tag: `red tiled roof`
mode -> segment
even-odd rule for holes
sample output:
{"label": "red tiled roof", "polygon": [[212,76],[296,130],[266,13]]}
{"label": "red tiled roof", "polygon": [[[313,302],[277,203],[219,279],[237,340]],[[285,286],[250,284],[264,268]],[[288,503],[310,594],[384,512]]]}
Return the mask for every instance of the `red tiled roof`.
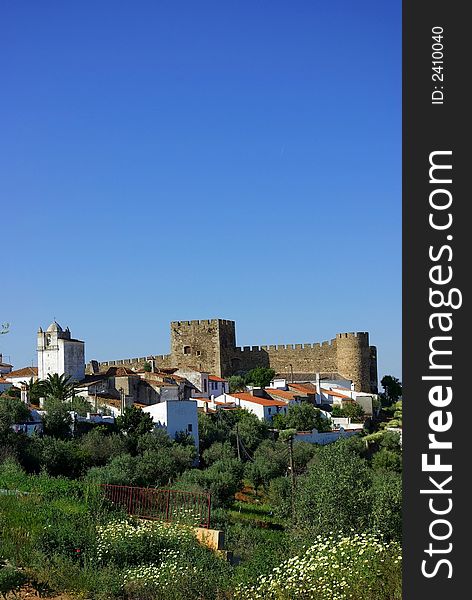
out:
{"label": "red tiled roof", "polygon": [[212,381],[226,382],[227,380],[223,378],[218,377],[218,376],[211,375],[207,378]]}
{"label": "red tiled roof", "polygon": [[277,396],[281,398],[283,398],[287,400],[293,400],[298,397],[300,395],[293,392],[292,392],[275,388],[265,388],[265,390],[268,394]]}
{"label": "red tiled roof", "polygon": [[314,388],[309,387],[305,384],[295,383],[288,383],[287,385],[291,388],[293,388],[303,393],[308,394],[315,394],[317,390],[313,387]]}
{"label": "red tiled roof", "polygon": [[237,393],[231,394],[231,396],[239,399],[245,401],[265,406],[286,406],[286,402],[278,400],[263,398],[251,395],[252,394],[241,392],[243,393]]}
{"label": "red tiled roof", "polygon": [[329,390],[327,389],[321,388],[322,393],[323,393],[327,395],[331,395],[333,396],[351,400],[353,399],[351,397],[333,390]]}
{"label": "red tiled roof", "polygon": [[24,367],[24,368],[13,371],[7,374],[4,374],[9,378],[16,378],[23,377],[27,378],[36,377],[38,376],[38,368],[36,367]]}

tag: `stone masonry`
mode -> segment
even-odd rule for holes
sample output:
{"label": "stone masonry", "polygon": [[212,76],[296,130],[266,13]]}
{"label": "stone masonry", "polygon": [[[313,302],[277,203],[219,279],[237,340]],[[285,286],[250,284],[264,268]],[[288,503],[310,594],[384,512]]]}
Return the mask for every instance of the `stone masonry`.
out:
{"label": "stone masonry", "polygon": [[131,367],[138,367],[149,361],[156,369],[174,368],[193,369],[224,377],[245,372],[259,366],[273,368],[279,376],[290,377],[290,373],[322,373],[337,374],[346,379],[352,380],[357,391],[377,392],[377,354],[375,346],[369,346],[369,336],[368,332],[350,333],[338,333],[334,339],[320,343],[237,347],[236,343],[235,322],[221,319],[210,320],[176,321],[171,322],[171,353],[167,355],[158,355],[103,362],[98,364],[101,371],[111,366],[121,365]]}

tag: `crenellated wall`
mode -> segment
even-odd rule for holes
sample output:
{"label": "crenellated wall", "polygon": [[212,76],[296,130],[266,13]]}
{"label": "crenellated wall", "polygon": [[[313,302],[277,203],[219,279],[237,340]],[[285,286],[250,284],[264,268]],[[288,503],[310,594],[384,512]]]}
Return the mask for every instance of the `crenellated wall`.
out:
{"label": "crenellated wall", "polygon": [[235,321],[219,319],[210,320],[176,321],[171,323],[171,354],[145,357],[100,363],[100,369],[104,370],[110,366],[125,366],[132,367],[141,366],[146,362],[154,361],[156,368],[168,368],[173,367],[202,370],[220,376],[228,376],[235,373],[247,371],[259,366],[272,368],[279,374],[288,376],[291,372],[304,373],[338,373],[345,378],[353,381],[357,391],[377,391],[377,357],[376,348],[369,345],[369,334],[366,332],[338,333],[334,339],[319,343],[236,347]]}

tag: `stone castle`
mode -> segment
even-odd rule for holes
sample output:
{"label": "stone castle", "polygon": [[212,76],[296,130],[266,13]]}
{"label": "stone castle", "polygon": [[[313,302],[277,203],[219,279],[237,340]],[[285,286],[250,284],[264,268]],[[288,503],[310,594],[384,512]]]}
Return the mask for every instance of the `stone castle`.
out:
{"label": "stone castle", "polygon": [[306,381],[314,379],[316,372],[328,378],[353,380],[356,391],[377,392],[377,355],[375,346],[369,346],[369,336],[368,332],[350,333],[338,333],[334,339],[320,343],[237,347],[236,342],[235,321],[220,319],[177,321],[171,322],[171,352],[167,355],[157,355],[104,362],[94,364],[94,369],[105,370],[112,366],[138,367],[150,362],[155,369],[177,368],[204,371],[222,377],[245,372],[259,366],[269,367],[275,370],[278,376],[285,377],[290,380]]}

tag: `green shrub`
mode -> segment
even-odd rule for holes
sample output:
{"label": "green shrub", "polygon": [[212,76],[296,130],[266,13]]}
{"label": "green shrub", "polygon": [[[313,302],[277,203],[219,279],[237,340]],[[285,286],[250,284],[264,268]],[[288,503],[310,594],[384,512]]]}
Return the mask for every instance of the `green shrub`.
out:
{"label": "green shrub", "polygon": [[401,546],[397,543],[386,544],[379,538],[365,534],[359,535],[355,534],[350,536],[340,536],[317,537],[314,543],[296,556],[284,561],[272,569],[269,575],[265,573],[259,575],[256,584],[240,585],[236,590],[234,598],[244,600],[292,600],[299,598],[322,600],[347,600],[351,598],[358,600],[401,600]]}
{"label": "green shrub", "polygon": [[0,564],[0,593],[5,599],[10,592],[15,593],[26,581],[26,576],[22,572],[17,569],[8,566],[2,567]]}
{"label": "green shrub", "polygon": [[286,477],[279,477],[272,480],[269,485],[268,494],[269,501],[274,511],[275,515],[281,518],[289,518],[291,515],[291,490],[292,488],[290,479]]}
{"label": "green shrub", "polygon": [[236,459],[224,459],[218,460],[205,470],[193,469],[185,472],[175,487],[181,489],[211,493],[212,501],[212,506],[216,508],[227,507],[233,502],[235,493],[242,487],[243,464]]}

